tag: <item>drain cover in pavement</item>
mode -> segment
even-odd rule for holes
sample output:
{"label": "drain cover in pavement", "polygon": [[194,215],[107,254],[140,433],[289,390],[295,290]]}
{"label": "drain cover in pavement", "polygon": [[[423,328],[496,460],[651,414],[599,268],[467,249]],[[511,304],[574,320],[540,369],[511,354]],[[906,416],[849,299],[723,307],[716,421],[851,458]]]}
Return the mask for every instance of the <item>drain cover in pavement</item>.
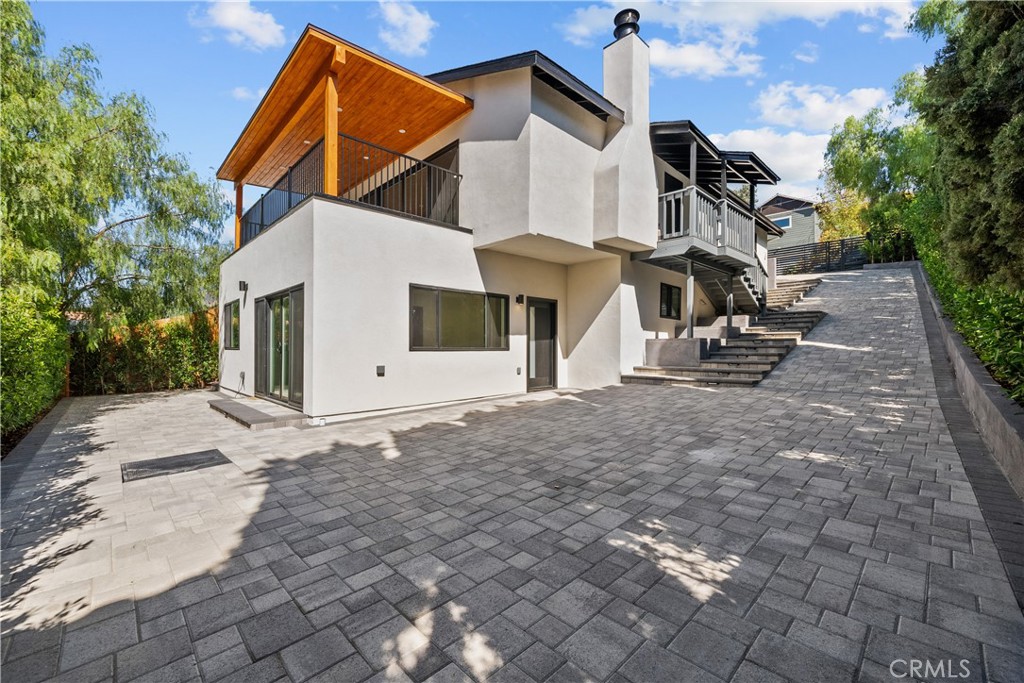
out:
{"label": "drain cover in pavement", "polygon": [[123,463],[121,466],[123,482],[133,481],[162,475],[186,472],[230,463],[232,462],[217,449],[202,451],[160,458]]}

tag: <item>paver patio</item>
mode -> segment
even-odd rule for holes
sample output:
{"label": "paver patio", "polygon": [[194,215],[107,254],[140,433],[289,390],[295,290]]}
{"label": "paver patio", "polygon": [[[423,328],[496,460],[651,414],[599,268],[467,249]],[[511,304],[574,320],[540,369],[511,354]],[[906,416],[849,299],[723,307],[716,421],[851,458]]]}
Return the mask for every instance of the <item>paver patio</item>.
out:
{"label": "paver patio", "polygon": [[[1020,681],[1024,667],[1024,620],[940,407],[923,322],[910,270],[830,274],[803,304],[830,314],[769,378],[753,389],[634,386],[462,405],[318,428],[250,432],[207,408],[208,392],[66,399],[3,464],[3,677],[11,681],[67,680],[344,681],[736,681],[890,681],[893,660],[948,662],[971,681]],[[234,464],[122,483],[120,463],[217,448]]]}

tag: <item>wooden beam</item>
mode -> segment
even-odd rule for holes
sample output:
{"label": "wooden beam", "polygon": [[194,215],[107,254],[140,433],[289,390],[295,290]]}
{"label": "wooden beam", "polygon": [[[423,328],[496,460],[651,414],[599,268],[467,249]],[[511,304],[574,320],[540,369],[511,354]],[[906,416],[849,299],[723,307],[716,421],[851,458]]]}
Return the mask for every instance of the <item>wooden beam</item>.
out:
{"label": "wooden beam", "polygon": [[324,83],[324,193],[333,196],[337,196],[339,191],[338,182],[338,140],[338,76],[336,72],[331,71],[325,76]]}
{"label": "wooden beam", "polygon": [[243,190],[244,186],[240,183],[235,183],[235,250],[241,248],[242,226]]}
{"label": "wooden beam", "polygon": [[689,179],[690,185],[697,185],[697,144],[695,140],[691,140],[690,144],[689,165]]}
{"label": "wooden beam", "polygon": [[336,46],[334,52],[331,62],[328,68],[331,73],[339,73],[342,66],[344,66],[346,62],[347,56],[345,49],[340,46]]}
{"label": "wooden beam", "polygon": [[245,183],[256,166],[267,153],[283,141],[292,131],[300,121],[300,114],[311,98],[318,99],[319,81],[316,81],[303,96],[297,99],[293,104],[286,115],[280,128],[253,155],[249,162],[239,174],[238,182]]}

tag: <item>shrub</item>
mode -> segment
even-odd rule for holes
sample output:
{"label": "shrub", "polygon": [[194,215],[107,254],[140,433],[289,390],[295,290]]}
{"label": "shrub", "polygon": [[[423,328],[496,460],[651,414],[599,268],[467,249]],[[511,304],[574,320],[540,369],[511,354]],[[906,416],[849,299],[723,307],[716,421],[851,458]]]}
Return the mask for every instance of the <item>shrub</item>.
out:
{"label": "shrub", "polygon": [[942,253],[938,237],[928,230],[918,230],[915,235],[918,253],[932,285],[946,313],[969,347],[975,352],[994,378],[1005,388],[1010,398],[1024,406],[1024,291],[1013,292],[999,286],[988,284],[969,286],[961,282]]}
{"label": "shrub", "polygon": [[32,300],[17,293],[14,288],[5,288],[0,295],[0,431],[6,433],[28,424],[41,412],[49,407],[59,395],[64,385],[68,354],[66,326],[60,314],[49,302]]}
{"label": "shrub", "polygon": [[207,312],[164,321],[151,322],[117,329],[91,347],[85,334],[72,335],[71,390],[76,395],[125,393],[204,387],[216,379],[218,366],[217,320]]}

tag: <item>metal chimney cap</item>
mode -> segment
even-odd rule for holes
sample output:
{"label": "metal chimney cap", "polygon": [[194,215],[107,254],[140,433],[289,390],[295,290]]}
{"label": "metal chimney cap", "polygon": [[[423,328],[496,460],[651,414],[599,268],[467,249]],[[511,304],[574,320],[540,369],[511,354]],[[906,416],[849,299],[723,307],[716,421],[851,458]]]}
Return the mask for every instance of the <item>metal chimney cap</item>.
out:
{"label": "metal chimney cap", "polygon": [[614,18],[615,27],[614,34],[615,39],[620,39],[630,34],[639,34],[639,27],[638,23],[640,16],[639,10],[628,8],[617,13]]}

